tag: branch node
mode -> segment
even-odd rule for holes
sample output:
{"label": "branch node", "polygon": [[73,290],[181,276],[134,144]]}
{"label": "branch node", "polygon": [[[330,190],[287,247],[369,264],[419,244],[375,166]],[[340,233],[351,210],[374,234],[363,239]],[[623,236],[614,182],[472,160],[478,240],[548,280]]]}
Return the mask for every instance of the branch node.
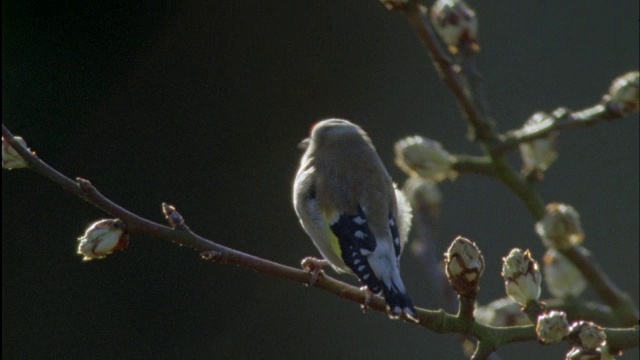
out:
{"label": "branch node", "polygon": [[90,193],[95,191],[95,187],[93,186],[89,180],[82,178],[78,177],[77,176],[76,181],[79,186],[84,193]]}
{"label": "branch node", "polygon": [[162,211],[167,221],[172,228],[178,230],[188,230],[188,228],[185,224],[184,218],[182,216],[176,209],[175,206],[166,203],[162,203]]}

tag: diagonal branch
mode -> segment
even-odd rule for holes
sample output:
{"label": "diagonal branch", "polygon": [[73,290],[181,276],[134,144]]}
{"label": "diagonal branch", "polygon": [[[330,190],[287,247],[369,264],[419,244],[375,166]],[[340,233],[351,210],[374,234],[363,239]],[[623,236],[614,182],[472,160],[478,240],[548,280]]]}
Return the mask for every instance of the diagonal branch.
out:
{"label": "diagonal branch", "polygon": [[617,318],[619,324],[626,326],[630,326],[638,324],[639,316],[634,303],[630,296],[620,289],[607,275],[593,259],[585,255],[574,246],[568,249],[558,250],[575,265],[589,282],[599,296],[605,303],[611,307],[613,313]]}
{"label": "diagonal branch", "polygon": [[[15,140],[13,135],[3,124],[2,129],[3,138],[25,159],[31,170],[57,184],[65,190],[76,195],[122,221],[130,233],[143,233],[192,248],[200,253],[203,259],[220,263],[238,265],[263,274],[313,286],[350,301],[360,304],[377,311],[386,312],[386,304],[380,296],[369,297],[358,288],[329,277],[323,273],[315,281],[309,272],[261,258],[218,244],[194,233],[185,226],[174,229],[151,221],[129,211],[104,196],[87,180],[78,178],[76,183],[44,162]],[[475,337],[492,349],[507,343],[537,340],[533,326],[499,328],[487,326],[475,322],[471,325],[457,317],[442,310],[418,309],[418,325],[439,333],[460,333]],[[624,349],[638,346],[638,327],[629,329],[615,329],[608,341],[617,348]],[[410,319],[403,318],[406,322],[413,323]]]}
{"label": "diagonal branch", "polygon": [[401,7],[405,12],[409,21],[416,31],[420,39],[428,51],[433,61],[435,67],[438,71],[447,87],[450,89],[461,109],[463,115],[473,130],[473,134],[474,138],[482,143],[496,143],[499,139],[495,136],[491,122],[482,115],[485,108],[476,104],[466,89],[464,83],[458,74],[460,70],[458,66],[454,63],[449,52],[442,47],[427,15],[427,8],[415,1],[408,1],[406,5]]}
{"label": "diagonal branch", "polygon": [[[31,170],[58,185],[64,190],[74,194],[105,212],[121,220],[129,233],[143,233],[189,247],[201,253],[202,259],[227,264],[235,264],[264,274],[289,280],[320,288],[346,299],[359,303],[377,311],[386,312],[386,306],[384,300],[378,296],[368,299],[365,293],[358,288],[336,280],[324,274],[315,281],[310,273],[305,271],[251,255],[219,244],[195,234],[186,227],[179,229],[173,229],[144,218],[125,209],[104,196],[87,180],[79,178],[75,182],[44,162],[15,140],[14,135],[2,124],[3,138],[23,157]],[[438,332],[449,332],[436,324],[455,322],[455,317],[442,311],[432,311],[419,309],[420,324]]]}
{"label": "diagonal branch", "polygon": [[[189,247],[201,253],[203,259],[221,263],[239,265],[260,273],[301,283],[323,289],[343,298],[353,301],[377,311],[386,312],[386,306],[384,301],[379,295],[368,299],[365,293],[358,288],[336,280],[324,274],[314,281],[313,275],[305,271],[251,255],[219,244],[195,234],[186,227],[175,229],[153,222],[129,211],[115,203],[103,195],[87,180],[80,178],[75,182],[44,162],[15,140],[14,135],[2,124],[3,138],[20,154],[27,163],[32,171],[50,180],[65,190],[72,193],[109,214],[121,220],[129,233],[143,233]],[[419,309],[420,325],[428,328],[437,332],[450,332],[457,327],[450,325],[456,323],[456,317],[443,311],[432,311]]]}
{"label": "diagonal branch", "polygon": [[577,111],[571,111],[565,108],[561,108],[557,109],[551,114],[555,120],[548,125],[534,130],[536,131],[527,131],[524,129],[511,130],[505,134],[502,142],[492,147],[491,151],[495,154],[502,154],[518,146],[519,144],[544,137],[553,132],[569,129],[573,129],[593,126],[602,123],[624,118],[627,114],[613,109],[605,104],[596,104],[596,105]]}

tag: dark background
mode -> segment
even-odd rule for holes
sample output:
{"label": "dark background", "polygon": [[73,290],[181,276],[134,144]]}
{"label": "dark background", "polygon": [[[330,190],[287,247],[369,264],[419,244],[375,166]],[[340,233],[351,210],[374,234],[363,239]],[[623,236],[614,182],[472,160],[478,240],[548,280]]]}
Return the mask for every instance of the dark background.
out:
{"label": "dark background", "polygon": [[[404,175],[393,165],[392,146],[401,137],[417,133],[440,140],[451,152],[479,153],[478,147],[465,141],[466,127],[452,98],[442,84],[405,17],[385,10],[377,1],[169,1],[122,1],[52,4],[46,1],[2,1],[2,119],[12,132],[23,136],[42,158],[67,175],[87,177],[109,198],[148,218],[162,222],[160,202],[174,203],[195,232],[226,245],[296,267],[302,257],[318,254],[299,225],[291,205],[291,185],[300,154],[296,146],[317,119],[342,116],[361,124],[370,134],[395,179],[402,182]],[[431,333],[375,313],[363,314],[357,306],[329,294],[239,268],[203,262],[195,252],[147,236],[135,236],[129,249],[101,261],[84,262],[75,254],[77,238],[88,224],[106,215],[29,171],[2,171],[2,354],[8,358],[59,357],[248,358],[252,357],[313,358],[409,358],[456,359],[463,357],[456,336]],[[520,126],[534,111],[585,107],[597,102],[613,78],[638,67],[638,0],[612,2],[598,1],[473,1],[480,18],[481,64],[493,112],[502,131]],[[627,119],[562,134],[559,158],[540,187],[544,200],[571,203],[580,212],[587,236],[586,243],[615,281],[639,303],[638,217],[639,197],[638,114]],[[514,246],[530,248],[538,260],[544,251],[525,208],[508,191],[488,178],[467,175],[441,185],[445,198],[438,230],[443,243],[462,233],[478,243],[488,261],[479,299],[483,304],[503,294],[499,260]],[[403,275],[417,305],[430,307],[437,303],[419,261],[410,254],[403,256]],[[506,359],[561,358],[567,345],[545,346],[531,343],[510,345],[499,351]],[[637,348],[625,358],[637,358]],[[590,289],[585,297],[596,298]]]}

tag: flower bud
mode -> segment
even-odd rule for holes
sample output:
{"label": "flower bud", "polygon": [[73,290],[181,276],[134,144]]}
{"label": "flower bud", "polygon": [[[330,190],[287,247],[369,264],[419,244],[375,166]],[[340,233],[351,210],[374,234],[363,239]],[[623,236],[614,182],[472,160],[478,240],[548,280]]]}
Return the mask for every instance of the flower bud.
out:
{"label": "flower bud", "polygon": [[557,203],[551,203],[546,206],[544,218],[535,225],[536,232],[542,239],[543,243],[546,247],[560,249],[567,249],[581,244],[584,240],[584,232],[582,228],[578,212],[572,207],[568,205]]}
{"label": "flower bud", "polygon": [[537,320],[536,331],[538,338],[541,342],[548,344],[559,342],[569,334],[569,324],[565,313],[561,311],[556,311],[554,310],[540,315]]}
{"label": "flower bud", "polygon": [[484,306],[477,306],[474,315],[477,322],[485,325],[498,327],[517,326],[531,325],[531,322],[527,314],[521,311],[521,307],[510,298],[506,297],[494,301]]}
{"label": "flower bud", "polygon": [[[9,170],[23,168],[28,167],[28,165],[21,155],[2,137],[2,167]],[[19,143],[25,147],[27,147],[25,140],[22,137],[16,136],[13,138]]]}
{"label": "flower bud", "polygon": [[589,350],[594,350],[606,344],[606,335],[603,329],[595,323],[587,321],[579,321],[572,324],[569,330],[569,339],[571,343]]}
{"label": "flower bud", "polygon": [[[567,258],[555,249],[548,249],[543,258],[543,270],[545,282],[550,293],[556,298],[577,297],[584,291],[587,285],[586,279],[574,264],[570,262]],[[579,248],[579,250],[586,252],[583,248]]]}
{"label": "flower bud", "polygon": [[529,250],[523,251],[517,248],[511,250],[508,256],[503,258],[502,275],[505,281],[506,292],[508,296],[516,302],[523,306],[527,306],[531,301],[537,301],[540,295],[542,277],[537,262],[531,256]]}
{"label": "flower bud", "polygon": [[455,173],[452,169],[454,159],[442,146],[439,142],[419,136],[413,136],[402,139],[395,144],[395,161],[398,167],[411,176],[417,175],[424,178],[438,183],[448,177],[452,178],[455,177]]}
{"label": "flower bud", "polygon": [[617,78],[612,82],[606,100],[608,106],[617,111],[624,114],[638,111],[640,106],[639,91],[639,77],[640,75],[638,71],[633,71]]}
{"label": "flower bud", "polygon": [[165,217],[170,226],[174,229],[185,229],[186,227],[184,219],[180,213],[176,210],[175,206],[166,203],[162,203],[162,210]]}
{"label": "flower bud", "polygon": [[124,230],[124,225],[119,219],[104,219],[93,223],[87,229],[82,237],[78,238],[79,243],[77,253],[83,256],[83,261],[104,258],[113,252],[125,249],[129,243],[128,235]]}
{"label": "flower bud", "polygon": [[432,215],[438,215],[443,196],[438,186],[435,182],[416,176],[412,176],[407,179],[403,187],[403,192],[411,204],[411,208],[415,211],[420,208],[426,206]]}
{"label": "flower bud", "polygon": [[459,236],[452,242],[445,255],[445,266],[446,274],[450,283],[456,292],[461,295],[472,295],[477,294],[479,287],[479,281],[484,269],[484,259],[479,249],[475,243],[465,238]]}
{"label": "flower bud", "polygon": [[478,20],[474,11],[463,0],[438,0],[433,6],[431,10],[431,21],[436,31],[440,36],[445,44],[449,46],[451,50],[456,51],[462,40],[476,42],[477,40],[478,24]]}
{"label": "flower bud", "polygon": [[[537,171],[541,173],[547,170],[550,165],[557,159],[558,155],[556,148],[556,143],[557,133],[553,132],[543,138],[533,140],[529,142],[524,142],[519,145],[520,152],[523,163],[523,171],[526,175]],[[522,129],[523,133],[532,133],[537,131],[538,129],[548,127],[555,121],[553,117],[543,112],[538,112],[526,121]]]}

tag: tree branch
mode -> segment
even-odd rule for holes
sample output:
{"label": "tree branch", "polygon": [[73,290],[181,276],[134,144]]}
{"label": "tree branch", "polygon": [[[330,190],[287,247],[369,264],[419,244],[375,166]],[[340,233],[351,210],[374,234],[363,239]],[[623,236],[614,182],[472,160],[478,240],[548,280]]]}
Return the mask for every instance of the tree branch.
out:
{"label": "tree branch", "polygon": [[[453,166],[456,171],[478,173],[494,177],[499,180],[518,197],[537,221],[541,220],[545,213],[543,201],[530,183],[508,163],[504,153],[522,143],[543,137],[552,132],[568,129],[589,126],[623,117],[627,114],[618,107],[610,106],[606,96],[603,103],[580,111],[574,112],[561,108],[553,112],[555,120],[548,126],[531,131],[523,128],[501,135],[494,132],[493,121],[488,114],[488,107],[481,82],[482,77],[477,68],[475,60],[476,50],[473,43],[462,41],[461,45],[462,61],[461,66],[454,63],[449,52],[442,45],[429,20],[426,7],[413,0],[409,0],[394,8],[404,10],[409,20],[432,59],[435,67],[454,96],[475,136],[474,140],[479,141],[487,158],[457,156]],[[588,259],[577,251],[568,250],[563,252],[578,268],[585,276],[602,299],[611,307],[622,325],[637,325],[638,315],[632,300],[613,283],[592,259]],[[466,77],[459,76],[461,71]]]}
{"label": "tree branch", "polygon": [[573,263],[581,272],[594,289],[598,295],[606,304],[610,306],[620,325],[625,326],[632,326],[638,324],[639,315],[632,300],[629,295],[622,291],[617,286],[607,275],[594,260],[584,254],[575,247],[567,249],[559,249],[559,251]]}
{"label": "tree branch", "polygon": [[[336,280],[323,273],[317,280],[313,280],[313,275],[306,271],[274,262],[223,246],[194,233],[186,227],[178,230],[157,223],[139,216],[114,203],[103,195],[87,180],[80,178],[75,182],[44,162],[15,140],[14,135],[2,124],[2,133],[4,138],[25,160],[31,170],[57,184],[66,191],[72,193],[122,221],[126,226],[127,233],[144,233],[158,238],[189,247],[201,253],[203,259],[221,263],[238,265],[264,274],[320,288],[341,297],[360,304],[377,311],[386,312],[386,304],[380,296],[374,296],[369,299],[366,293],[358,288]],[[418,308],[419,325],[440,333],[453,332],[459,332],[463,325],[455,316],[442,311],[432,311]],[[410,319],[403,319],[412,323]]]}
{"label": "tree branch", "polygon": [[537,221],[544,215],[544,203],[522,176],[509,165],[501,153],[496,153],[490,150],[502,143],[501,138],[494,132],[493,121],[487,114],[488,105],[484,96],[484,90],[481,86],[481,77],[472,54],[473,50],[469,48],[470,44],[464,43],[462,48],[464,57],[462,69],[467,76],[466,83],[459,75],[460,67],[454,63],[449,52],[441,45],[428,17],[426,8],[415,1],[409,1],[398,8],[404,11],[432,59],[435,67],[441,76],[446,86],[450,89],[462,111],[464,117],[473,129],[474,139],[480,142],[484,152],[491,157],[492,166],[481,165],[476,162],[473,167],[465,167],[470,163],[464,162],[457,165],[461,170],[477,172],[492,176],[501,181],[519,197]]}
{"label": "tree branch", "polygon": [[[377,311],[386,312],[386,305],[383,299],[377,295],[368,300],[366,293],[355,287],[334,279],[324,274],[314,281],[313,275],[306,271],[274,262],[223,246],[194,233],[186,227],[179,230],[165,226],[139,216],[114,203],[103,195],[87,180],[80,178],[75,182],[44,162],[15,140],[14,135],[2,124],[2,133],[4,138],[27,162],[29,169],[59,185],[62,189],[74,194],[105,212],[121,220],[126,226],[127,233],[143,233],[191,248],[201,253],[203,259],[221,263],[238,265],[264,274],[297,282],[323,289],[341,297],[369,307]],[[451,326],[446,324],[456,323],[456,317],[443,311],[433,311],[418,309],[419,313],[420,324],[437,332],[450,332]]]}
{"label": "tree branch", "polygon": [[614,326],[618,323],[618,319],[613,313],[611,307],[596,302],[581,300],[574,298],[567,298],[563,299],[559,298],[550,298],[543,301],[546,305],[548,310],[561,310],[565,312],[569,320],[588,320],[596,323],[602,326]]}
{"label": "tree branch", "polygon": [[[232,249],[218,244],[194,233],[185,226],[175,229],[159,224],[139,216],[129,211],[105,197],[88,181],[80,178],[75,182],[48,165],[15,140],[14,135],[2,124],[3,138],[23,157],[31,170],[57,184],[65,190],[76,195],[122,221],[129,233],[143,233],[192,248],[200,253],[203,259],[220,263],[238,265],[260,273],[320,288],[342,298],[355,302],[377,311],[386,312],[386,304],[380,296],[369,297],[360,289],[332,278],[322,273],[316,280],[311,273]],[[443,310],[434,311],[418,308],[418,325],[439,333],[459,333],[474,337],[485,343],[487,348],[496,348],[500,345],[514,342],[537,340],[533,326],[498,328],[487,326],[474,322],[470,325],[468,319],[462,319]],[[638,337],[633,341],[633,334],[637,334],[638,328],[616,330],[615,335],[624,340],[619,342],[614,338],[610,340],[610,344],[620,349],[638,346]],[[415,323],[407,318],[403,318],[406,322]]]}
{"label": "tree branch", "polygon": [[458,155],[454,155],[454,159],[452,167],[457,173],[473,173],[486,175],[492,177],[496,176],[494,167],[491,159],[487,156],[478,156]]}
{"label": "tree branch", "polygon": [[464,83],[460,78],[458,74],[460,70],[458,66],[452,61],[450,53],[441,46],[439,39],[432,26],[427,14],[427,8],[415,1],[408,1],[405,5],[399,8],[405,11],[409,21],[416,31],[420,39],[426,48],[433,61],[435,67],[438,71],[446,86],[450,89],[462,111],[464,117],[470,125],[473,131],[472,138],[481,142],[490,144],[497,143],[498,139],[495,135],[492,124],[483,115],[482,110],[485,108],[479,108],[474,101],[465,87]]}
{"label": "tree branch", "polygon": [[551,115],[554,119],[549,125],[535,129],[535,131],[528,131],[523,128],[506,132],[501,143],[496,144],[491,148],[491,152],[495,154],[502,154],[516,147],[521,143],[530,141],[544,137],[553,132],[569,129],[574,129],[593,126],[602,123],[624,118],[627,114],[615,110],[605,104],[596,104],[596,105],[577,111],[571,111],[565,108],[559,108],[553,111]]}

